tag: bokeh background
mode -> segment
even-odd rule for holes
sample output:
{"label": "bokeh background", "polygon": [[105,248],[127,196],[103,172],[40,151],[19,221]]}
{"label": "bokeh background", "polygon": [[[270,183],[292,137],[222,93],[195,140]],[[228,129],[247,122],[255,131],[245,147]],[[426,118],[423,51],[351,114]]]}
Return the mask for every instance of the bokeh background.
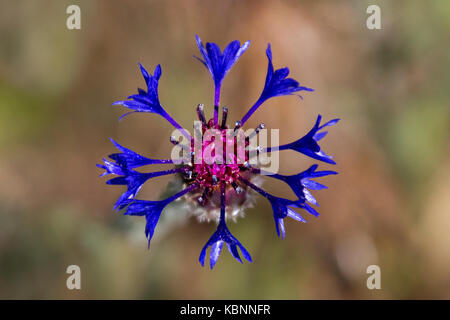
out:
{"label": "bokeh background", "polygon": [[[112,299],[369,299],[450,298],[450,155],[449,151],[450,41],[450,1],[263,1],[125,1],[107,0],[60,1],[1,1],[0,23],[0,298]],[[319,218],[308,217],[309,223],[286,222],[287,238],[277,239],[269,203],[263,198],[230,228],[252,254],[255,263],[238,264],[226,250],[213,271],[198,264],[200,250],[214,230],[214,224],[201,224],[174,206],[164,213],[148,252],[143,219],[123,216],[111,209],[122,188],[107,186],[95,164],[114,150],[109,137],[145,155],[157,158],[166,158],[172,148],[168,140],[173,127],[155,114],[134,114],[118,124],[117,119],[125,110],[110,105],[145,85],[137,66],[138,60],[151,70],[160,62],[163,72],[160,84],[160,98],[164,106],[182,125],[191,126],[197,102],[212,105],[212,82],[206,69],[191,56],[197,53],[194,34],[223,46],[235,39],[252,41],[251,46],[228,75],[223,86],[223,103],[230,107],[230,121],[239,120],[262,91],[267,65],[264,48],[271,42],[275,67],[289,66],[293,77],[317,91],[304,94],[304,101],[291,96],[270,100],[247,122],[250,127],[264,121],[268,128],[280,128],[280,143],[290,142],[309,130],[320,112],[326,120],[339,116],[342,120],[323,141],[322,147],[338,161],[337,167],[321,163],[320,168],[340,171],[339,175],[321,179],[330,189],[315,193],[321,205]],[[287,152],[281,154],[281,173],[298,173],[314,162],[298,154]],[[157,201],[163,194],[171,178],[164,177],[148,182],[139,197]],[[73,263],[82,267],[82,290],[67,290],[65,268]],[[367,5],[378,4],[381,8],[382,30],[366,29]],[[81,30],[66,29],[66,7],[72,3],[81,7]],[[381,266],[381,290],[366,289],[366,267],[373,264]],[[285,198],[292,195],[285,186],[267,180],[264,187]]]}

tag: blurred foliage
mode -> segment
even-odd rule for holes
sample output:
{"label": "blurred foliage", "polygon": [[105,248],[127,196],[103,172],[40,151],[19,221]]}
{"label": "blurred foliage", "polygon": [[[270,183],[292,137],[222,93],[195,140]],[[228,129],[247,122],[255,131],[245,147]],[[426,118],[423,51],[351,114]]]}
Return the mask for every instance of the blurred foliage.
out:
{"label": "blurred foliage", "polygon": [[[382,31],[366,29],[366,8],[373,1],[203,1],[155,1],[81,0],[82,30],[66,29],[66,7],[74,1],[44,1],[20,0],[3,5],[0,14],[0,209],[0,298],[39,298],[76,299],[80,298],[211,299],[406,298],[450,298],[450,198],[449,109],[450,61],[450,1],[377,1],[382,11]],[[200,250],[213,231],[213,224],[199,224],[177,203],[165,210],[148,252],[143,219],[122,216],[111,209],[120,189],[106,186],[95,164],[114,150],[107,137],[113,137],[122,144],[154,158],[166,157],[170,150],[168,139],[172,128],[156,115],[133,115],[118,124],[117,119],[123,110],[109,105],[144,86],[137,67],[138,60],[151,70],[161,62],[160,98],[167,110],[186,127],[195,118],[194,105],[204,103],[211,112],[212,83],[206,70],[191,57],[197,54],[194,34],[223,46],[234,38],[253,43],[224,81],[223,101],[230,108],[230,121],[238,120],[257,97],[265,80],[266,64],[264,49],[271,41],[275,67],[289,66],[293,78],[317,90],[300,101],[290,96],[267,102],[249,121],[250,126],[264,121],[269,128],[280,128],[281,144],[297,138],[308,130],[319,112],[326,120],[337,116],[343,119],[324,141],[325,150],[336,157],[339,175],[322,180],[330,189],[316,194],[321,205],[319,219],[309,218],[309,224],[286,222],[287,236],[285,241],[277,240],[269,204],[262,198],[230,229],[252,253],[255,263],[240,265],[225,251],[213,271],[201,267],[197,261]],[[297,173],[313,162],[289,152],[282,155],[282,173]],[[82,291],[69,291],[66,287],[66,267],[72,263],[82,267]],[[382,291],[366,289],[366,267],[372,263],[382,267]],[[163,176],[143,187],[142,198],[158,199],[171,179]],[[275,188],[268,180],[265,186],[282,196],[290,197],[286,188]]]}

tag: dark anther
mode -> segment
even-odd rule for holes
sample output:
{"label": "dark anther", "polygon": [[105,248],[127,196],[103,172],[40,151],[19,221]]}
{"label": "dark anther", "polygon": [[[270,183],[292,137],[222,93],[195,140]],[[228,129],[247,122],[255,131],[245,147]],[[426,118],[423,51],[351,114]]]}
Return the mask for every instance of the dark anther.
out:
{"label": "dark anther", "polygon": [[[214,115],[218,115],[219,106],[215,105],[214,108]],[[218,120],[217,118],[216,121]]]}
{"label": "dark anther", "polygon": [[241,121],[236,121],[234,131],[235,132],[240,129],[242,124],[241,125]]}
{"label": "dark anther", "polygon": [[204,113],[204,107],[203,109],[204,105],[203,104],[199,104],[197,107],[197,112],[199,120],[205,125],[206,125],[206,121]]}
{"label": "dark anther", "polygon": [[201,196],[197,199],[199,203],[199,204],[204,205],[206,202],[208,196],[209,190],[210,189],[206,188],[205,189],[203,192],[202,196]]}
{"label": "dark anther", "polygon": [[221,125],[222,129],[224,129],[226,125],[227,117],[228,113],[228,109],[227,107],[223,107],[222,117],[222,121]]}
{"label": "dark anther", "polygon": [[252,139],[254,136],[258,134],[260,130],[265,128],[265,124],[263,123],[262,123],[256,128],[255,129],[247,138],[250,139]]}
{"label": "dark anther", "polygon": [[234,183],[233,181],[232,186],[236,192],[237,194],[241,194],[243,191],[243,190],[235,181]]}
{"label": "dark anther", "polygon": [[179,143],[178,139],[177,141],[173,136],[170,136],[170,142],[175,145],[178,145]]}

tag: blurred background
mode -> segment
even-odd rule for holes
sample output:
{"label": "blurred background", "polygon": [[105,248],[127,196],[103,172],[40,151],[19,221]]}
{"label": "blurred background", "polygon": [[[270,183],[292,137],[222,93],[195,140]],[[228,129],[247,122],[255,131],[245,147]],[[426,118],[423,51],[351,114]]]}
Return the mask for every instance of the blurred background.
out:
{"label": "blurred background", "polygon": [[[450,298],[450,154],[449,150],[450,42],[450,2],[446,1],[251,1],[126,1],[100,0],[61,1],[1,1],[0,25],[0,298],[117,299],[368,299]],[[214,224],[200,223],[175,206],[167,209],[162,216],[149,251],[144,233],[145,219],[124,216],[111,209],[123,188],[106,185],[95,165],[115,150],[108,137],[148,157],[165,158],[170,154],[169,136],[173,127],[155,114],[133,114],[118,124],[117,118],[126,110],[110,105],[145,86],[137,65],[139,61],[151,72],[161,63],[160,100],[170,114],[187,128],[194,121],[196,104],[204,103],[211,112],[213,84],[207,71],[192,55],[198,55],[194,35],[223,47],[232,40],[251,41],[251,46],[224,80],[222,102],[229,107],[231,122],[240,119],[259,95],[264,83],[267,65],[265,51],[268,41],[272,46],[275,68],[289,66],[293,78],[317,91],[303,94],[303,101],[291,96],[270,100],[259,109],[247,124],[251,128],[264,121],[268,128],[280,128],[280,143],[286,143],[304,135],[312,126],[319,112],[325,119],[342,118],[322,143],[323,150],[336,157],[337,165],[320,164],[319,169],[339,171],[339,175],[320,179],[329,189],[314,193],[321,205],[319,219],[308,215],[309,224],[286,221],[286,240],[277,239],[269,202],[260,197],[244,218],[230,224],[230,230],[249,249],[255,263],[238,264],[225,249],[214,270],[198,265],[198,254],[214,230]],[[316,162],[290,151],[281,154],[281,174],[296,174]],[[165,191],[171,177],[161,177],[148,182],[140,193],[141,199],[158,200]],[[66,289],[66,267],[72,263],[81,267],[82,290]],[[81,30],[66,29],[66,8],[73,3],[81,7]],[[381,7],[382,30],[367,30],[367,8],[372,3]],[[367,266],[374,264],[381,267],[381,290],[367,290]],[[263,187],[283,197],[293,196],[287,188],[268,179]]]}

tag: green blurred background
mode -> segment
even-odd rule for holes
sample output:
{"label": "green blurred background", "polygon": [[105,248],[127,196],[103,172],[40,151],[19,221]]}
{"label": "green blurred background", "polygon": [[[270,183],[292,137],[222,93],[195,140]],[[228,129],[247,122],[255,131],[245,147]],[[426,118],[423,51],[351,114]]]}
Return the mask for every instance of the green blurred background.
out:
{"label": "green blurred background", "polygon": [[[123,1],[101,0],[63,1],[1,0],[0,21],[0,298],[41,298],[249,299],[450,298],[450,155],[449,151],[450,41],[450,2],[446,1],[227,1]],[[107,137],[154,159],[166,157],[172,149],[168,139],[173,128],[159,116],[147,114],[131,115],[119,124],[116,120],[125,110],[110,105],[145,85],[138,70],[138,60],[151,70],[160,62],[163,72],[160,84],[160,98],[164,106],[182,125],[189,126],[195,117],[194,105],[204,103],[211,108],[213,84],[205,68],[191,57],[197,55],[194,34],[223,46],[235,39],[252,41],[251,46],[225,79],[222,102],[230,108],[230,121],[239,120],[260,94],[266,71],[265,47],[269,41],[272,45],[275,68],[289,66],[293,77],[316,91],[304,94],[304,101],[288,96],[266,102],[247,124],[252,127],[264,121],[268,128],[280,128],[280,143],[287,143],[309,131],[319,112],[326,119],[343,118],[322,143],[326,152],[335,156],[338,166],[320,165],[321,169],[336,169],[341,174],[321,179],[330,189],[315,193],[320,203],[320,218],[308,217],[309,224],[286,222],[287,239],[277,239],[269,203],[262,198],[230,229],[252,254],[255,263],[238,264],[226,250],[213,271],[198,265],[199,252],[215,228],[213,224],[201,224],[175,207],[164,212],[148,252],[143,219],[123,216],[111,209],[122,188],[106,186],[95,164],[114,150]],[[288,151],[281,156],[281,173],[297,173],[315,162]],[[147,183],[139,197],[157,200],[171,179],[163,176]],[[67,290],[65,268],[73,263],[82,267],[82,290]],[[367,5],[378,4],[381,8],[382,30],[366,29]],[[366,267],[372,264],[380,265],[382,290],[366,289]],[[72,3],[81,7],[81,30],[66,29],[66,7]],[[287,198],[292,195],[287,188],[267,180],[265,188]]]}

